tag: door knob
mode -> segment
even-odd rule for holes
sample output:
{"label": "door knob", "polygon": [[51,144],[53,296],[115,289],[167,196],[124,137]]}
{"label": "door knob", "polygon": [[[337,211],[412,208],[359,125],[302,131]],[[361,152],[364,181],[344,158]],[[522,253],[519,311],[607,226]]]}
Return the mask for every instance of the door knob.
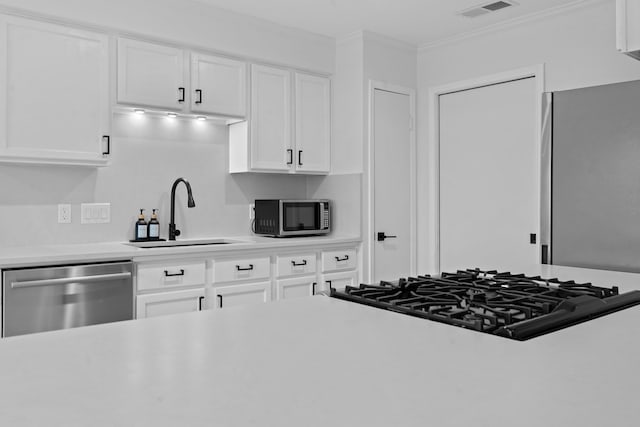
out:
{"label": "door knob", "polygon": [[393,235],[385,235],[385,233],[383,232],[378,232],[377,235],[377,241],[383,241],[388,238],[397,238],[397,236]]}

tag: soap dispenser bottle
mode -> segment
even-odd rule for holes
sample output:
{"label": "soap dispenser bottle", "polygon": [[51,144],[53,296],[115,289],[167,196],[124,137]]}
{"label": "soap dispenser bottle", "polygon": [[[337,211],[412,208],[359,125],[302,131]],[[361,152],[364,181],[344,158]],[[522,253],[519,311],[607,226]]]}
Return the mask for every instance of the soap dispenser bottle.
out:
{"label": "soap dispenser bottle", "polygon": [[135,224],[135,240],[144,240],[148,238],[148,225],[145,220],[144,213],[144,209],[140,209],[140,213],[137,221]]}
{"label": "soap dispenser bottle", "polygon": [[158,220],[156,212],[157,212],[157,209],[153,209],[152,212],[151,218],[148,224],[148,235],[149,239],[154,240],[159,240],[160,228],[160,224]]}

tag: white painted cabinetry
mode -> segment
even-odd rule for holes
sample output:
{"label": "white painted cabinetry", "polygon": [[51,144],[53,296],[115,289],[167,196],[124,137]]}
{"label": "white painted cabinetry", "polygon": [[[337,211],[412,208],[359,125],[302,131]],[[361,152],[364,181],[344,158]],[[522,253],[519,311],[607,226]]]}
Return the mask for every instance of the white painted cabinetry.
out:
{"label": "white painted cabinetry", "polygon": [[211,288],[207,290],[207,308],[221,308],[260,303],[271,301],[271,268],[270,257],[266,255],[259,256],[213,259],[213,283]]}
{"label": "white painted cabinetry", "polygon": [[322,278],[323,290],[326,291],[330,288],[339,289],[343,289],[347,286],[358,286],[359,274],[359,260],[357,254],[357,248],[353,247],[345,247],[345,248],[330,250],[324,250],[321,255],[322,263]]}
{"label": "white painted cabinetry", "polygon": [[199,113],[240,117],[246,116],[247,95],[246,90],[247,82],[246,63],[231,59],[197,53],[191,53],[191,111]]}
{"label": "white painted cabinetry", "polygon": [[634,58],[640,60],[640,2],[636,0],[616,0],[616,44],[617,50]]}
{"label": "white painted cabinetry", "polygon": [[317,254],[314,252],[291,255],[280,255],[276,257],[277,279],[275,283],[276,293],[276,299],[279,300],[307,296],[311,296],[316,293],[317,281],[317,271],[316,264]]}
{"label": "white painted cabinetry", "polygon": [[330,169],[330,82],[328,78],[296,72],[274,67],[253,64],[251,68],[251,93],[249,121],[232,124],[229,131],[230,145],[229,151],[230,157],[229,167],[231,173],[244,172],[264,172],[318,174],[327,174]]}
{"label": "white painted cabinetry", "polygon": [[118,38],[117,87],[117,102],[121,104],[172,112],[207,114],[219,116],[244,117],[246,113],[246,62],[212,55],[189,51],[176,47],[125,38]]}
{"label": "white painted cabinetry", "polygon": [[357,286],[359,265],[357,247],[352,245],[345,246],[309,247],[304,248],[284,247],[276,250],[264,249],[245,252],[217,252],[211,255],[201,253],[193,257],[151,259],[136,263],[136,317],[141,318],[209,309],[216,309],[264,303],[278,300],[312,296],[331,287],[339,289],[348,285]]}
{"label": "white painted cabinetry", "polygon": [[140,106],[162,108],[171,111],[184,111],[186,103],[186,70],[184,64],[184,51],[178,48],[124,38],[118,38],[117,67],[117,102],[123,104],[130,104]]}
{"label": "white painted cabinetry", "polygon": [[0,15],[0,162],[39,163],[93,166],[105,166],[108,162],[111,146],[109,136],[110,113],[109,94],[109,37],[105,34],[32,20]]}
{"label": "white painted cabinetry", "polygon": [[136,299],[136,318],[143,318],[182,313],[202,310],[204,294],[204,287],[194,289],[186,289],[147,294],[138,295]]}
{"label": "white painted cabinetry", "polygon": [[330,137],[331,133],[330,112],[330,82],[328,78],[299,73],[295,73],[295,151],[296,157],[294,163],[295,171],[309,173],[328,173],[330,169]]}
{"label": "white painted cabinetry", "polygon": [[139,263],[136,268],[136,282],[138,294],[136,298],[136,318],[142,318],[201,310],[203,307],[204,289],[206,281],[206,261],[201,259],[187,260],[177,261],[166,261]]}

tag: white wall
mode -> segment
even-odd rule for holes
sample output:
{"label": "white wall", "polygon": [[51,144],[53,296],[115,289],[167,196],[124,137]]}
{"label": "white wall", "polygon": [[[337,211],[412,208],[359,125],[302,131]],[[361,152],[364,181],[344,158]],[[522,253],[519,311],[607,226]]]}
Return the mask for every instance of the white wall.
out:
{"label": "white wall", "polygon": [[418,164],[426,166],[418,168],[419,192],[419,223],[418,270],[425,273],[435,272],[436,235],[437,231],[434,208],[436,194],[435,185],[437,160],[433,153],[434,148],[428,139],[428,91],[430,87],[543,63],[545,67],[546,91],[554,91],[640,79],[640,62],[618,53],[615,47],[615,0],[604,0],[566,11],[562,13],[528,22],[521,22],[504,29],[475,35],[471,38],[421,50],[418,55],[418,85],[419,89],[418,124]]}
{"label": "white wall", "polygon": [[[254,199],[263,197],[292,198],[307,198],[307,177],[254,174],[228,175],[227,127],[222,125],[179,120],[171,122],[163,118],[117,114],[113,118],[112,138],[113,152],[111,166],[101,169],[54,166],[0,165],[0,245],[20,245],[128,240],[132,237],[137,208],[160,208],[161,233],[166,238],[171,184],[175,178],[182,176],[192,183],[196,207],[187,210],[185,187],[178,187],[177,222],[185,237],[249,234],[248,206]],[[331,38],[286,28],[252,18],[227,12],[187,0],[0,0],[0,12],[20,12],[95,26],[107,31],[130,33],[218,51],[241,57],[325,73],[333,73],[335,57],[335,41]],[[112,208],[111,224],[80,225],[80,202],[110,202]],[[57,224],[57,203],[72,203],[73,224]]]}
{"label": "white wall", "polygon": [[[228,175],[228,157],[227,126],[210,123],[130,114],[115,114],[113,123],[112,152],[112,165],[104,168],[71,168],[56,166],[14,166],[0,165],[0,211],[2,215],[0,233],[2,245],[25,245],[59,243],[78,243],[108,241],[125,241],[133,238],[133,223],[136,219],[137,209],[145,207],[148,216],[153,208],[160,209],[161,237],[166,238],[170,213],[170,191],[173,180],[183,176],[192,186],[196,207],[191,209],[186,208],[186,188],[181,183],[176,192],[176,222],[183,233],[182,237],[250,235],[250,226],[248,206],[255,198],[306,198],[306,178],[302,176],[244,174]],[[80,203],[105,202],[111,203],[111,224],[80,224]],[[57,224],[57,203],[72,203],[72,224]]]}

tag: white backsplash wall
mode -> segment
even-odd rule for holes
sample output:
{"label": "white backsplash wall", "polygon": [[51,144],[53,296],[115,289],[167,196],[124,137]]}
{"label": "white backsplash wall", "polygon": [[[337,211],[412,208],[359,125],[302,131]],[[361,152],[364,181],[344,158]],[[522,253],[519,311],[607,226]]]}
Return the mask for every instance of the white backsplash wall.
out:
{"label": "white backsplash wall", "polygon": [[[185,184],[179,184],[176,191],[176,222],[182,233],[181,238],[193,238],[210,236],[237,236],[250,234],[249,205],[255,198],[306,198],[306,177],[262,174],[248,174],[232,175],[228,173],[228,152],[227,127],[210,121],[202,122],[126,113],[114,114],[112,130],[112,164],[100,169],[52,166],[26,166],[0,165],[0,214],[0,245],[18,245],[123,241],[133,238],[133,226],[139,208],[144,208],[148,219],[152,208],[160,209],[161,237],[166,238],[170,213],[170,195],[172,183],[180,176],[191,182],[196,208],[186,208],[187,194]],[[107,224],[80,224],[80,203],[111,203],[111,222]],[[68,203],[72,205],[72,224],[57,224],[57,203]]]}
{"label": "white backsplash wall", "polygon": [[352,174],[321,176],[309,176],[307,179],[307,193],[309,198],[316,199],[330,199],[332,202],[332,234],[361,236],[362,214],[361,206],[362,182],[362,174]]}

